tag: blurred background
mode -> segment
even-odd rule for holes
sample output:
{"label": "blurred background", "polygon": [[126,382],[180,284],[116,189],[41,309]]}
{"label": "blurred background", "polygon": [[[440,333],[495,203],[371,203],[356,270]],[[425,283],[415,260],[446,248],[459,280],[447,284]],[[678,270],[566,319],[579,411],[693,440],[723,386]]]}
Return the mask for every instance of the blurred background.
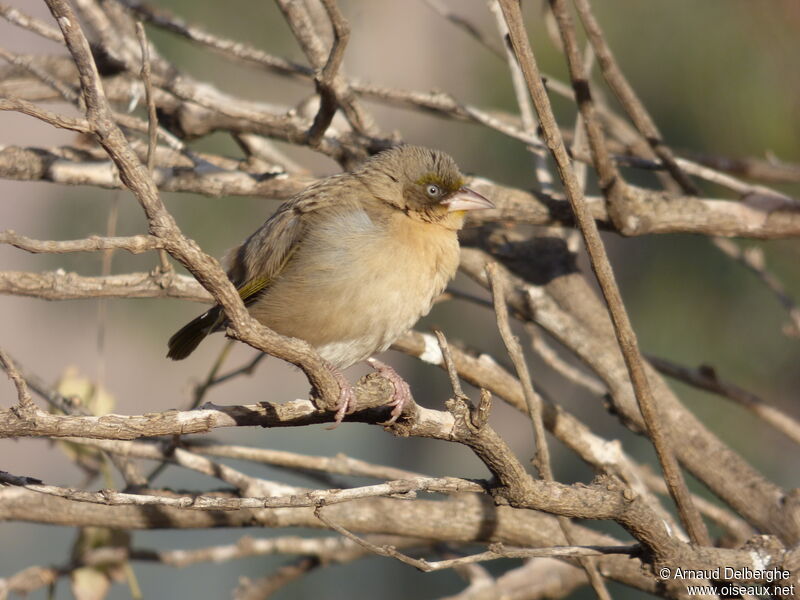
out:
{"label": "blurred background", "polygon": [[[800,4],[795,0],[676,0],[666,3],[619,0],[594,6],[608,40],[628,78],[675,151],[736,157],[755,156],[800,163]],[[712,364],[718,374],[800,418],[800,341],[781,334],[788,317],[778,302],[751,273],[722,255],[704,236],[675,235],[625,239],[606,234],[612,260],[643,351],[690,366]],[[55,385],[69,367],[105,386],[122,415],[187,407],[193,386],[203,380],[225,342],[221,335],[213,336],[188,360],[177,363],[164,359],[168,335],[204,309],[198,304],[174,300],[128,300],[55,302],[0,296],[0,345],[28,371]],[[476,107],[517,112],[506,64],[419,0],[400,2],[339,0],[353,31],[343,67],[350,76],[388,86],[419,91],[443,90]],[[395,439],[378,428],[346,423],[333,432],[317,427],[288,430],[215,430],[213,439],[321,455],[338,453],[435,475],[483,477],[488,474],[466,448],[423,440]],[[37,239],[73,239],[104,233],[111,205],[119,206],[118,236],[145,232],[143,214],[129,193],[0,180],[0,226]],[[489,130],[403,109],[368,103],[384,132],[399,131],[405,141],[442,148],[453,155],[465,171],[525,189],[533,186],[531,157],[521,144]],[[423,574],[385,558],[371,558],[348,566],[323,569],[280,591],[276,598],[326,597],[434,598],[455,593],[465,585],[454,572]],[[675,383],[680,398],[717,434],[782,487],[797,487],[800,476],[796,447],[735,404]],[[304,58],[277,8],[271,2],[163,0],[154,2],[211,31],[305,64]],[[313,93],[313,86],[239,66],[157,29],[147,28],[160,53],[197,78],[247,98],[293,107]],[[271,199],[232,197],[216,199],[188,194],[164,194],[182,230],[218,258],[247,235],[278,206]],[[143,564],[134,565],[146,598],[224,598],[242,576],[261,577],[285,562],[285,557],[260,557],[223,565],[200,565],[180,570]],[[67,558],[75,531],[20,523],[0,523],[0,578],[29,566],[59,563]],[[309,388],[301,373],[275,359],[266,359],[253,375],[210,390],[207,400],[221,405],[305,397]],[[604,436],[621,439],[629,452],[644,462],[654,462],[649,444],[629,434],[592,398],[552,374],[532,356],[534,382]],[[59,485],[77,485],[82,476],[65,455],[41,440],[0,440],[1,469]],[[454,301],[439,304],[417,329],[441,326],[449,337],[480,348],[508,364],[491,315],[480,307]],[[101,254],[33,255],[0,245],[0,269],[38,272],[60,268],[86,275],[100,274]],[[242,535],[273,536],[285,531],[134,532],[135,547],[192,548],[233,541]],[[46,146],[71,142],[73,136],[18,114],[0,113],[0,145]],[[419,403],[439,409],[449,390],[445,373],[395,353],[385,356],[408,379]],[[741,241],[741,245],[762,247],[768,265],[795,298],[800,298],[800,243]],[[523,2],[537,59],[548,76],[567,81],[563,59],[547,33],[540,2]],[[530,426],[498,401],[491,422],[524,458],[531,456]],[[15,52],[53,52],[58,46],[1,22],[1,45]],[[496,40],[495,24],[483,0],[451,0],[447,4]],[[565,482],[589,481],[593,474],[554,443],[556,477]],[[218,482],[168,467],[156,484],[207,490]],[[150,271],[157,263],[155,255],[133,256],[115,253],[112,272]],[[335,173],[338,165],[307,150],[286,147],[287,154],[321,174]],[[228,136],[216,135],[194,144],[196,148],[240,157],[240,150]],[[49,21],[49,14],[38,2],[12,0],[11,5]],[[575,108],[556,98],[557,117],[566,128],[574,124]],[[226,365],[237,366],[252,358],[254,351],[238,344]],[[12,384],[4,380],[0,386],[0,405],[7,407],[17,401]],[[304,486],[310,482],[268,469],[259,474]],[[461,275],[455,288],[482,293]],[[130,598],[128,589],[117,585],[110,598]],[[633,182],[649,184],[648,176],[626,172]],[[798,185],[785,185],[783,191],[800,197]],[[615,525],[597,525],[617,535],[626,535]],[[55,598],[70,598],[67,588],[60,584]],[[723,198],[722,189],[707,187],[704,193]],[[365,371],[354,367],[347,375],[353,381]],[[503,563],[487,566],[492,571],[509,567]]]}

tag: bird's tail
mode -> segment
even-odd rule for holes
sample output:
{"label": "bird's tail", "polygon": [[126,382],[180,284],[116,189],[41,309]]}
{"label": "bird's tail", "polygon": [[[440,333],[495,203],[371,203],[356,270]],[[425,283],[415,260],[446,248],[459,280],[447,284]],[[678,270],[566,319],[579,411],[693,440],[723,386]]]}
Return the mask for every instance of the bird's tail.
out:
{"label": "bird's tail", "polygon": [[205,313],[192,320],[173,335],[168,342],[168,350],[167,357],[173,360],[181,360],[185,358],[193,352],[206,336],[215,331],[222,321],[222,311],[220,306],[216,306]]}

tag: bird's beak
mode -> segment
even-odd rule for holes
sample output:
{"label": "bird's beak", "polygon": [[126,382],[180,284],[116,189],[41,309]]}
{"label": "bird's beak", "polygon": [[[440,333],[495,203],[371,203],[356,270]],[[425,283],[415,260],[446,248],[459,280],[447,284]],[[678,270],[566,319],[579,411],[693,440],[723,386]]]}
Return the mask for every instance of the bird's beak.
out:
{"label": "bird's beak", "polygon": [[467,187],[462,187],[440,203],[448,207],[448,212],[467,211],[494,208],[495,206],[493,203],[482,195]]}

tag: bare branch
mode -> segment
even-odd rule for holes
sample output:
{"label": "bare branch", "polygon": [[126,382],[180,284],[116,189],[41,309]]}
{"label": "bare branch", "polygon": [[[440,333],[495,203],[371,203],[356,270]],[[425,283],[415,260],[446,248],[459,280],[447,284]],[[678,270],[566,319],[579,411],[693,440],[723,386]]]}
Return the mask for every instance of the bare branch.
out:
{"label": "bare branch", "polygon": [[25,100],[14,98],[0,98],[0,110],[15,111],[28,115],[54,126],[55,127],[75,131],[79,133],[92,133],[92,127],[83,119],[74,118],[63,116],[41,108]]}
{"label": "bare branch", "polygon": [[[348,32],[346,23],[336,7],[335,0],[323,0],[326,11],[334,29],[335,39],[329,54],[324,51],[322,41],[315,31],[308,12],[301,3],[277,0],[278,4],[298,41],[312,66],[322,74],[323,79],[329,79],[328,88],[337,99],[348,120],[355,130],[363,135],[371,136],[377,134],[377,128],[372,118],[353,94],[348,83],[338,71],[346,44]],[[322,97],[320,113],[327,101]],[[321,116],[319,129],[324,121]]]}
{"label": "bare branch", "polygon": [[209,511],[272,508],[292,508],[331,505],[366,498],[411,495],[417,491],[457,493],[482,490],[481,486],[466,481],[449,478],[423,478],[416,480],[391,481],[386,483],[345,490],[316,490],[303,494],[287,496],[224,498],[200,495],[186,495],[175,497],[141,493],[132,494],[106,490],[94,492],[30,482],[0,471],[0,482],[9,485],[16,485],[32,491],[67,499],[71,501],[114,506],[162,506],[184,509]]}
{"label": "bare branch", "polygon": [[18,234],[12,230],[0,231],[0,244],[8,244],[31,253],[51,253],[56,254],[76,252],[91,252],[114,249],[121,249],[137,254],[165,247],[163,242],[154,236],[141,235],[126,237],[111,237],[91,236],[87,239],[66,241],[36,240]]}
{"label": "bare branch", "polygon": [[69,102],[74,103],[79,96],[76,91],[49,73],[27,57],[20,56],[12,53],[3,48],[0,48],[0,56],[8,62],[21,67],[31,73],[46,85],[53,89],[62,97]]}
{"label": "bare branch", "polygon": [[[495,263],[491,263],[486,266],[486,274],[491,286],[498,329],[517,373],[517,377],[521,382],[529,417],[532,423],[536,439],[536,454],[534,463],[544,480],[549,481],[554,480],[543,420],[543,401],[534,389],[530,373],[519,341],[513,334],[510,327],[504,289],[506,282]],[[610,600],[610,595],[593,561],[584,555],[580,561],[598,597],[603,600]],[[570,544],[575,544],[570,521],[560,515],[559,523],[566,539]]]}
{"label": "bare branch", "polygon": [[687,153],[687,158],[701,165],[712,168],[717,171],[721,171],[749,179],[773,182],[794,183],[800,182],[800,165],[780,160],[773,156],[769,156],[765,159],[754,157],[731,157],[715,155],[703,155],[695,153]]}
{"label": "bare branch", "polygon": [[315,79],[320,99],[320,106],[308,134],[308,144],[315,148],[330,125],[339,106],[335,87],[339,70],[341,66],[350,33],[349,26],[337,6],[335,0],[322,0],[333,29],[334,37],[328,58],[319,75]]}
{"label": "bare branch", "polygon": [[721,380],[713,368],[705,365],[695,369],[688,368],[659,357],[649,357],[648,359],[657,370],[669,376],[701,389],[711,392],[738,403],[796,443],[800,445],[800,423],[790,415],[772,405],[756,395],[734,384]]}
{"label": "bare branch", "polygon": [[438,561],[430,561],[423,559],[415,559],[398,551],[392,546],[375,544],[353,534],[325,517],[320,506],[315,512],[316,516],[329,527],[355,543],[360,545],[378,555],[397,559],[424,572],[431,572],[451,568],[462,565],[488,561],[504,558],[563,557],[573,558],[597,556],[602,556],[606,554],[630,554],[636,552],[636,547],[624,546],[609,548],[572,547],[568,546],[553,548],[525,549],[508,549],[499,544],[492,545],[489,551],[474,555],[453,559]]}
{"label": "bare branch", "polygon": [[15,8],[2,3],[0,6],[0,15],[8,21],[45,38],[63,45],[63,39],[58,30],[40,20],[25,14]]}
{"label": "bare branch", "polygon": [[[285,200],[303,189],[314,180],[304,176],[288,176],[284,171],[252,173],[244,168],[240,170],[236,168],[238,161],[214,159],[214,163],[206,162],[206,155],[200,155],[204,164],[194,165],[172,154],[168,157],[160,157],[158,161],[162,166],[154,170],[153,177],[161,191],[187,192],[198,193],[210,196],[237,195],[254,195]],[[28,181],[44,181],[68,185],[92,185],[105,188],[122,189],[125,185],[120,181],[114,162],[107,160],[99,160],[69,148],[44,149],[40,148],[22,148],[11,146],[0,149],[0,175],[6,178]],[[146,160],[146,149],[139,149],[141,154],[142,160]]]}
{"label": "bare branch", "polygon": [[629,320],[607,256],[595,223],[590,214],[571,166],[532,52],[522,21],[519,6],[510,0],[500,0],[516,53],[519,59],[543,128],[546,140],[554,157],[569,200],[583,235],[595,273],[609,308],[614,328],[649,435],[654,444],[671,490],[684,522],[692,537],[699,544],[710,545],[710,541],[699,513],[693,505],[678,465],[671,450],[669,438],[663,427],[645,372],[636,337]]}
{"label": "bare branch", "polygon": [[[135,273],[118,275],[89,277],[59,270],[58,271],[38,273],[5,271],[0,273],[0,293],[33,297],[51,300],[63,300],[89,298],[124,298],[171,297],[197,301],[208,302],[212,298],[197,282],[194,278],[176,274],[166,278],[161,273]],[[51,242],[42,242],[47,246]]]}
{"label": "bare branch", "polygon": [[423,0],[427,5],[439,15],[464,32],[498,57],[503,58],[505,53],[492,39],[482,33],[479,27],[467,18],[451,10],[440,0]]}
{"label": "bare branch", "polygon": [[504,53],[508,66],[517,103],[520,110],[521,124],[525,132],[539,143],[535,145],[529,145],[528,148],[534,155],[535,174],[541,190],[545,193],[552,194],[554,190],[553,183],[553,178],[547,166],[547,152],[546,147],[541,141],[537,131],[537,122],[534,110],[529,97],[523,75],[510,43],[507,26],[503,17],[501,8],[497,0],[488,0],[489,10],[493,13],[497,27],[503,41]]}
{"label": "bare branch", "polygon": [[680,185],[684,192],[691,195],[696,195],[698,191],[696,187],[682,171],[678,165],[670,149],[664,142],[661,134],[636,94],[622,73],[609,47],[597,22],[594,17],[588,0],[576,0],[575,4],[588,37],[594,49],[601,70],[607,82],[617,96],[621,104],[656,154],[664,163],[671,174]]}
{"label": "bare branch", "polygon": [[753,246],[744,250],[730,240],[718,238],[712,238],[712,244],[729,257],[740,263],[758,277],[761,281],[777,298],[788,314],[790,319],[790,325],[787,332],[794,337],[800,337],[800,308],[778,277],[768,270],[766,266],[762,248]]}
{"label": "bare branch", "polygon": [[23,377],[19,373],[10,357],[0,348],[0,364],[14,384],[17,391],[19,406],[19,417],[25,418],[26,415],[34,413],[38,410],[29,393],[27,384]]}
{"label": "bare branch", "polygon": [[335,474],[371,477],[381,479],[408,479],[424,477],[420,474],[387,466],[374,464],[340,454],[334,457],[301,455],[296,453],[262,448],[199,443],[195,444],[190,442],[187,447],[193,452],[198,454],[244,460],[299,470],[317,470]]}

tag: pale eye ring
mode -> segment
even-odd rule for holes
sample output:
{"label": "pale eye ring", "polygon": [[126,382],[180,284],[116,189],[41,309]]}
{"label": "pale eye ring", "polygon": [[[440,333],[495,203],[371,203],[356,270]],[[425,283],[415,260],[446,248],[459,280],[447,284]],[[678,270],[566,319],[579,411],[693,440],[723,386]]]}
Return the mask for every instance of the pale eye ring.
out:
{"label": "pale eye ring", "polygon": [[429,184],[425,186],[425,191],[428,197],[432,198],[436,198],[440,196],[441,190],[439,186],[435,184]]}

